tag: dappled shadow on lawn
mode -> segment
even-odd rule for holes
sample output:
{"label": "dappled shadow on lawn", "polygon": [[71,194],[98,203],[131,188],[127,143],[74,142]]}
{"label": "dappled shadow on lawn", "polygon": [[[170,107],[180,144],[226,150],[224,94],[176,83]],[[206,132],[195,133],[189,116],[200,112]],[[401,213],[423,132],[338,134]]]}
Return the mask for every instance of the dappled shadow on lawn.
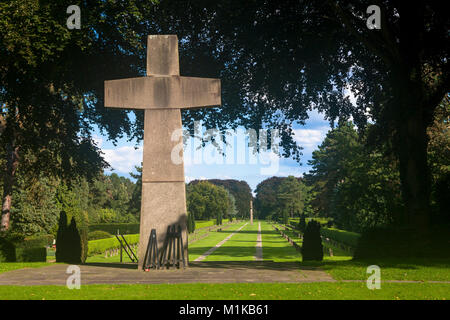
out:
{"label": "dappled shadow on lawn", "polygon": [[126,263],[110,262],[112,263],[104,262],[89,262],[82,265],[88,266],[99,267],[111,268],[128,269],[138,269],[138,264],[136,263]]}

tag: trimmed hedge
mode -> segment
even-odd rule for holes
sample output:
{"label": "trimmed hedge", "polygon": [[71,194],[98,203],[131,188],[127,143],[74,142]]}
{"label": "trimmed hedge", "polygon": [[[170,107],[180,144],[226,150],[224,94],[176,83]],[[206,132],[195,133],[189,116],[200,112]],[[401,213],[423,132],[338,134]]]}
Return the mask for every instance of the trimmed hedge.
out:
{"label": "trimmed hedge", "polygon": [[16,249],[16,262],[46,262],[47,254],[47,249],[43,247],[35,247],[27,248],[29,247],[24,248],[18,247]]}
{"label": "trimmed hedge", "polygon": [[88,235],[88,239],[89,241],[94,240],[105,239],[113,237],[110,233],[104,231],[98,230],[97,231],[89,232]]}
{"label": "trimmed hedge", "polygon": [[0,238],[0,262],[15,262],[16,258],[15,247],[13,243],[7,239],[3,238]]}
{"label": "trimmed hedge", "polygon": [[117,234],[118,229],[121,235],[122,234],[138,234],[140,231],[140,224],[138,223],[104,223],[100,224],[95,224],[89,225],[89,230],[90,232],[97,231],[103,231],[113,235]]}
{"label": "trimmed hedge", "polygon": [[[120,247],[120,243],[118,241],[116,237],[115,237],[113,238],[112,238],[96,240],[89,241],[89,245],[88,256],[91,256],[99,254],[103,254],[106,250],[118,248]],[[124,236],[129,245],[137,244],[139,241],[139,234],[129,234],[131,235],[126,235]]]}
{"label": "trimmed hedge", "polygon": [[35,243],[27,241],[23,241],[19,243],[15,243],[9,240],[4,238],[0,238],[0,262],[46,262],[46,257],[47,255],[45,246],[35,246],[34,247]]}
{"label": "trimmed hedge", "polygon": [[362,236],[358,233],[348,231],[334,228],[328,228],[322,227],[321,230],[321,235],[327,238],[329,238],[347,245],[354,248],[358,245],[359,238]]}
{"label": "trimmed hedge", "polygon": [[53,244],[53,240],[55,239],[54,235],[50,234],[46,235],[44,235],[28,237],[24,239],[23,246],[21,243],[21,246],[29,248],[41,247],[45,247],[50,246]]}

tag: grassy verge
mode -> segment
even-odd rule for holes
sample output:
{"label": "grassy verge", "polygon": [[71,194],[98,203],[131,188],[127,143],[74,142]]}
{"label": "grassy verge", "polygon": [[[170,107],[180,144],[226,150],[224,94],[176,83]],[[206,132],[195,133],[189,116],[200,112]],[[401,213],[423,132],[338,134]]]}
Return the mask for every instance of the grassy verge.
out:
{"label": "grassy verge", "polygon": [[419,259],[389,260],[385,259],[381,261],[360,261],[348,260],[340,261],[336,258],[335,261],[331,260],[325,260],[321,263],[306,263],[303,265],[311,265],[318,266],[331,275],[334,279],[341,280],[366,280],[369,275],[366,272],[368,266],[373,265],[379,265],[381,273],[381,280],[429,281],[450,281],[450,260],[423,260]]}
{"label": "grassy verge", "polygon": [[[253,261],[256,251],[256,247],[255,247],[257,238],[258,226],[257,222],[254,222],[253,226],[249,223],[220,247],[203,261]],[[224,233],[229,230],[225,230],[218,233]]]}
{"label": "grassy verge", "polygon": [[382,285],[380,290],[368,290],[365,283],[312,283],[290,284],[271,283],[251,284],[180,284],[174,285],[170,284],[150,285],[83,285],[80,290],[70,290],[63,286],[31,286],[27,287],[17,286],[0,286],[0,296],[4,299],[34,299],[39,300],[64,299],[97,300],[137,299],[144,300],[158,299],[183,300],[206,300],[210,299],[253,300],[263,299],[276,300],[322,299],[345,300],[384,299],[382,300],[431,299],[448,300],[450,296],[450,285],[421,283],[403,284],[391,283]]}
{"label": "grassy verge", "polygon": [[231,226],[231,227],[226,229],[222,231],[211,231],[209,236],[205,238],[199,240],[190,245],[189,246],[189,261],[193,261],[218,243],[224,239],[229,235],[246,223],[242,222]]}
{"label": "grassy verge", "polygon": [[18,269],[29,268],[37,268],[50,265],[52,263],[42,262],[9,262],[5,263],[0,263],[0,273],[1,273]]}
{"label": "grassy verge", "polygon": [[301,255],[294,247],[290,245],[286,239],[282,237],[278,231],[274,230],[270,224],[266,222],[261,222],[261,227],[263,250],[263,260],[272,260],[276,262],[295,261],[301,261]]}

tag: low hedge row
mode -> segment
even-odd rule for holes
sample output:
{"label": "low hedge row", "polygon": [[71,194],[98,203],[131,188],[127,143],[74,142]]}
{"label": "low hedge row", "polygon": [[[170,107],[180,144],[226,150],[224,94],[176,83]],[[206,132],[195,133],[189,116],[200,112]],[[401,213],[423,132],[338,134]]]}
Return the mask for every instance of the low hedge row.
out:
{"label": "low hedge row", "polygon": [[105,224],[107,223],[103,223],[101,224],[95,224],[89,225],[89,232],[98,231],[103,231],[113,235],[117,234],[118,230],[120,234],[138,234],[140,231],[140,224],[138,223],[113,223]]}
{"label": "low hedge row", "polygon": [[46,258],[47,254],[45,246],[33,246],[25,241],[20,242],[22,243],[16,243],[6,239],[0,237],[0,262],[46,262]]}
{"label": "low hedge row", "polygon": [[97,231],[89,232],[88,235],[88,239],[89,241],[94,240],[104,239],[111,238],[114,236],[109,233],[104,231],[98,230]]}
{"label": "low hedge row", "polygon": [[29,248],[44,247],[51,246],[53,243],[54,238],[55,240],[55,236],[51,234],[47,234],[49,235],[44,235],[28,237],[24,239],[24,241],[20,243],[20,246],[23,247]]}
{"label": "low hedge row", "polygon": [[[92,240],[88,242],[88,256],[94,256],[92,255],[102,254],[107,250],[118,248],[120,247],[120,243],[118,241],[116,237],[112,238],[111,238],[96,240]],[[139,234],[130,234],[124,236],[129,245],[137,244],[139,241]]]}
{"label": "low hedge row", "polygon": [[361,235],[358,233],[348,231],[334,228],[328,228],[322,227],[321,230],[321,235],[327,238],[329,238],[338,242],[340,242],[354,248],[358,245],[358,242]]}
{"label": "low hedge row", "polygon": [[17,247],[15,252],[16,256],[16,262],[46,262],[47,254],[47,249],[44,247],[37,247],[25,248]]}

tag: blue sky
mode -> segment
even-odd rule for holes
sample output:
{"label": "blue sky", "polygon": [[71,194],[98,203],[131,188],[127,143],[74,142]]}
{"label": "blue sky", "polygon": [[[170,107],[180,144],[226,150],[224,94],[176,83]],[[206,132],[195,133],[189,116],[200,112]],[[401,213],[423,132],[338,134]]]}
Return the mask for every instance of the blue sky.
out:
{"label": "blue sky", "polygon": [[[323,115],[311,110],[305,125],[294,127],[294,139],[304,148],[302,152],[301,165],[292,159],[278,158],[273,155],[269,158],[257,158],[254,162],[249,161],[249,151],[240,149],[234,151],[227,149],[225,153],[226,157],[207,161],[206,157],[216,156],[214,147],[207,147],[196,153],[192,138],[185,147],[184,154],[184,161],[186,182],[196,179],[230,179],[245,180],[254,191],[259,182],[273,176],[300,176],[311,169],[306,165],[312,153],[323,140],[330,127],[328,121],[324,120]],[[107,173],[114,172],[122,176],[130,177],[129,172],[133,171],[134,167],[142,162],[142,142],[137,147],[134,141],[127,143],[126,138],[119,140],[116,147],[96,130],[94,138],[104,154],[105,159],[111,166],[113,170],[107,170]],[[247,153],[245,161],[239,161],[238,157],[243,157],[242,152]],[[243,138],[243,134],[237,134],[235,139]]]}

